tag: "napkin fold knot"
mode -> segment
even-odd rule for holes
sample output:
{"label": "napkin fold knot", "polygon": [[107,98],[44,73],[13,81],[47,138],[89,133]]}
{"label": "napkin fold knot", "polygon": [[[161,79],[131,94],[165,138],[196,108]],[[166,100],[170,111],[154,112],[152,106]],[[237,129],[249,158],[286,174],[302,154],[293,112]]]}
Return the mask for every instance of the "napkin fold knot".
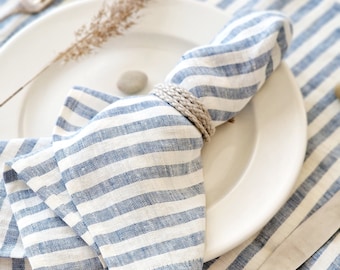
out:
{"label": "napkin fold knot", "polygon": [[211,136],[213,136],[215,132],[215,128],[212,124],[210,115],[208,111],[202,103],[192,94],[181,86],[173,84],[157,84],[154,88],[151,93],[155,95],[173,107],[178,111],[184,116],[188,118],[196,127],[202,134],[203,138],[206,142],[210,141]]}

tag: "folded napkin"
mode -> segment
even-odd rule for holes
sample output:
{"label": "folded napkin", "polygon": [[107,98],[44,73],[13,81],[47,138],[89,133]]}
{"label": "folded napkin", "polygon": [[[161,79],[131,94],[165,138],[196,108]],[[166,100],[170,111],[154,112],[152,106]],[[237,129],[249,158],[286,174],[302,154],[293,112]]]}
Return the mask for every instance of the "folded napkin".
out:
{"label": "folded napkin", "polygon": [[8,216],[5,232],[1,233],[1,256],[17,257],[26,256],[34,269],[202,269],[204,252],[205,212],[205,198],[201,151],[204,141],[209,141],[217,126],[229,120],[247,104],[279,64],[291,38],[291,26],[286,17],[276,12],[256,12],[246,16],[232,20],[209,45],[196,48],[185,53],[176,67],[169,73],[163,84],[157,85],[149,95],[120,98],[82,87],[75,87],[68,95],[51,138],[13,140],[0,144],[3,160],[12,159],[5,163],[1,187],[2,201],[1,211]]}

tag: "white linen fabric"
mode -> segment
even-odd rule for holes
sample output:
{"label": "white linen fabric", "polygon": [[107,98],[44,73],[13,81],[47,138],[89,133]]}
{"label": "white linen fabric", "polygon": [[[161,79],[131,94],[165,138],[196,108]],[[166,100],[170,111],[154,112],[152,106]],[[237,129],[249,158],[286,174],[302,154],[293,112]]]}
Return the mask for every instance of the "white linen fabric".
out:
{"label": "white linen fabric", "polygon": [[[205,201],[203,171],[201,161],[202,135],[192,122],[173,107],[153,94],[120,98],[82,87],[75,87],[68,95],[51,138],[11,140],[0,144],[2,161],[4,165],[2,186],[1,215],[5,219],[2,224],[0,253],[1,257],[28,258],[32,269],[203,269],[205,218]],[[199,100],[207,109],[214,127],[228,121],[248,103],[279,64],[289,44],[291,36],[291,26],[289,20],[279,12],[269,11],[254,13],[236,18],[222,30],[210,44],[191,50],[184,54],[180,62],[164,81],[183,87]]]}

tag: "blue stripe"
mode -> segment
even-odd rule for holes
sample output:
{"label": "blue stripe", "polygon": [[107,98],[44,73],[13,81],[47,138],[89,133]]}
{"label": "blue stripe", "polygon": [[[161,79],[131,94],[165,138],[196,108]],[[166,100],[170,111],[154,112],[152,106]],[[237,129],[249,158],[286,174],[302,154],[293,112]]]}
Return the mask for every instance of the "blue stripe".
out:
{"label": "blue stripe", "polygon": [[269,62],[270,58],[270,51],[263,54],[247,61],[240,63],[231,64],[223,66],[215,67],[196,66],[192,66],[187,68],[184,68],[179,71],[171,78],[171,82],[175,84],[181,84],[183,80],[184,80],[188,77],[192,76],[203,75],[219,77],[228,77],[251,73],[263,67]]}
{"label": "blue stripe", "polygon": [[[1,243],[0,244],[0,256],[3,257],[11,257],[13,249],[15,248],[19,238],[19,231],[17,227],[16,221],[13,215],[12,217],[6,217],[11,219],[9,223],[8,228],[6,228],[6,233],[4,239],[5,240]],[[2,224],[2,228],[3,230],[3,226]]]}
{"label": "blue stripe", "polygon": [[327,90],[327,92],[324,97],[319,99],[319,100],[307,113],[308,124],[310,124],[329,106],[334,102],[338,102],[338,101],[332,88],[331,90]]}
{"label": "blue stripe", "polygon": [[129,99],[134,101],[136,102],[131,104],[125,105],[119,105],[119,103],[114,104],[114,106],[110,106],[109,108],[104,111],[101,112],[93,119],[98,120],[108,118],[113,118],[120,115],[126,115],[138,112],[143,112],[144,110],[148,110],[151,108],[161,107],[158,109],[162,109],[164,107],[168,106],[167,103],[166,103],[159,99],[154,97],[155,96],[148,96],[146,100],[141,98],[137,96],[132,96],[125,99],[125,100]]}
{"label": "blue stripe", "polygon": [[[272,19],[273,17],[278,19],[286,19],[286,17],[278,13],[272,13],[264,12],[261,16],[257,16],[253,18],[249,18],[249,20],[241,24],[234,27],[229,33],[222,41],[222,43],[226,43],[229,42],[235,37],[244,31],[248,30],[250,28],[254,27],[254,25],[256,25],[269,18]],[[282,24],[282,22],[275,22],[275,26]],[[275,28],[268,27],[271,29],[267,32],[271,32],[270,30],[274,29],[275,31]],[[229,22],[226,26],[227,29],[228,27]],[[235,20],[240,18],[235,17]],[[258,42],[257,41],[253,44],[257,44]],[[253,38],[252,40],[251,44],[253,42]],[[245,40],[248,39],[247,37]],[[266,31],[262,32],[265,33],[265,32]]]}
{"label": "blue stripe", "polygon": [[[139,132],[149,130],[165,127],[192,126],[191,122],[187,119],[180,115],[165,115],[161,116],[152,117],[119,126],[115,126],[101,129],[102,130],[96,130],[88,135],[80,139],[72,145],[56,152],[56,156],[59,161],[82,150],[84,146],[88,147],[97,143],[116,137],[128,135]],[[191,143],[197,144],[197,138],[193,138]]]}
{"label": "blue stripe", "polygon": [[246,87],[235,88],[217,87],[219,86],[206,85],[201,85],[191,88],[190,91],[193,95],[199,98],[203,97],[212,96],[216,98],[223,99],[234,100],[252,97],[256,92],[258,88],[257,84]]}
{"label": "blue stripe", "polygon": [[184,151],[198,149],[202,148],[202,139],[200,138],[192,139],[194,138],[182,138],[184,139],[179,139],[157,140],[149,142],[145,142],[137,144],[132,144],[126,147],[116,149],[109,151],[97,156],[90,158],[85,161],[81,163],[68,168],[62,172],[63,179],[64,183],[72,179],[80,177],[104,167],[111,164],[127,159],[152,153],[164,152],[173,151]]}
{"label": "blue stripe", "polygon": [[224,111],[219,110],[215,110],[209,109],[208,111],[210,116],[213,121],[223,121],[223,122],[228,120],[232,118],[236,115],[236,112],[229,112],[224,110]]}
{"label": "blue stripe", "polygon": [[31,190],[25,189],[27,190],[23,190],[12,193],[7,196],[12,204],[19,201],[36,197],[36,193],[35,195]]}
{"label": "blue stripe", "polygon": [[64,131],[69,132],[75,132],[81,129],[83,127],[72,125],[74,124],[71,124],[61,116],[59,116],[57,120],[56,125],[57,126],[63,129]]}
{"label": "blue stripe", "polygon": [[[0,178],[0,209],[2,209],[3,203],[6,197],[7,196],[5,187],[3,177],[3,175],[1,175]],[[3,155],[6,150],[7,144],[8,146],[8,141],[1,141],[0,139],[0,156]]]}
{"label": "blue stripe", "polygon": [[27,253],[28,254],[26,254],[28,258],[54,252],[66,250],[74,249],[85,246],[86,245],[83,240],[79,237],[77,236],[72,236],[74,237],[69,237],[60,239],[46,240],[36,244],[26,247]]}
{"label": "blue stripe", "polygon": [[290,2],[292,1],[276,1],[274,2],[265,9],[269,10],[281,10]]}
{"label": "blue stripe", "polygon": [[140,260],[173,251],[180,250],[194,246],[201,245],[204,241],[204,235],[203,231],[198,233],[195,233],[187,236],[166,241],[160,243],[156,243],[152,245],[143,247],[139,249],[133,251],[118,255],[106,258],[105,260],[109,268],[110,267],[117,267],[127,265]]}
{"label": "blue stripe", "polygon": [[20,234],[25,237],[26,236],[33,234],[37,232],[42,232],[42,231],[54,228],[66,227],[66,225],[60,218],[56,217],[51,217],[31,224],[24,227],[20,229]]}
{"label": "blue stripe", "polygon": [[238,51],[244,50],[249,48],[254,47],[258,44],[261,44],[265,38],[267,38],[280,30],[283,26],[282,21],[277,21],[266,27],[265,31],[259,33],[255,35],[249,35],[243,40],[237,41],[232,43],[228,43],[211,46],[203,46],[194,50],[190,51],[182,56],[182,60],[193,58],[197,58],[217,55],[219,54],[232,53]]}
{"label": "blue stripe", "polygon": [[[340,253],[331,264],[328,268],[327,270],[339,270],[340,268]],[[339,230],[338,233],[339,235]]]}
{"label": "blue stripe", "polygon": [[108,94],[107,94],[104,92],[91,89],[86,87],[78,86],[74,86],[73,89],[82,92],[86,93],[103,101],[107,103],[108,105],[113,103],[120,99],[119,97]]}
{"label": "blue stripe", "polygon": [[23,270],[27,269],[25,267],[25,259],[21,258],[13,258],[12,261],[12,270]]}
{"label": "blue stripe", "polygon": [[297,10],[291,15],[291,19],[295,25],[298,21],[299,21],[304,17],[309,15],[310,13],[314,11],[314,9],[318,8],[318,5],[322,3],[322,1],[318,0],[311,0],[305,4]]}
{"label": "blue stripe", "polygon": [[229,6],[234,2],[236,1],[234,0],[222,0],[217,4],[217,8],[218,7],[222,9],[225,9]]}
{"label": "blue stripe", "polygon": [[72,97],[67,97],[64,106],[68,108],[74,113],[86,119],[91,119],[99,112],[95,110],[84,104]]}
{"label": "blue stripe", "polygon": [[88,189],[85,189],[72,195],[73,201],[77,204],[82,203],[91,198],[93,199],[101,196],[107,193],[108,190],[115,190],[137,182],[142,181],[159,178],[170,177],[174,177],[186,175],[198,171],[201,167],[201,163],[199,158],[188,163],[168,165],[153,166],[135,169],[130,170],[121,174],[116,174],[107,180],[100,183]]}
{"label": "blue stripe", "polygon": [[197,259],[195,260],[187,261],[180,263],[172,264],[168,265],[153,269],[154,270],[172,270],[189,269],[194,269],[192,270],[198,269],[196,270],[202,269],[203,260],[201,259]]}
{"label": "blue stripe", "polygon": [[[45,185],[42,183],[41,182],[41,187],[35,192],[40,195],[38,196],[42,199],[45,200],[52,195],[60,194],[65,191],[66,191],[66,188],[62,181],[62,178],[55,183],[50,185],[46,185],[47,183]],[[38,175],[33,175],[33,177],[36,176]]]}
{"label": "blue stripe", "polygon": [[47,206],[44,202],[42,202],[38,204],[30,207],[28,205],[26,208],[16,211],[15,216],[17,221],[25,217],[41,212],[49,208]]}
{"label": "blue stripe", "polygon": [[[61,218],[64,219],[66,215],[68,215],[70,213],[77,212],[77,208],[76,207],[72,201],[67,202],[69,203],[63,204],[62,204],[55,209],[54,208],[54,212]],[[57,192],[56,194],[58,194]],[[82,232],[81,234],[83,234]]]}
{"label": "blue stripe", "polygon": [[328,64],[321,69],[315,74],[313,76],[301,89],[301,91],[305,99],[313,90],[315,90],[321,84],[324,82],[325,78],[331,77],[329,76],[338,70],[334,67],[338,67],[340,62],[340,54],[339,54],[331,60]]}
{"label": "blue stripe", "polygon": [[[149,109],[153,107],[159,107],[160,111],[163,107],[170,106],[162,100],[155,98],[154,100],[138,101],[138,96],[136,102],[138,103],[121,106],[117,105],[103,111],[96,115],[92,120],[93,121],[104,119],[112,118],[116,117],[120,115],[125,115],[137,112],[142,112]],[[57,141],[62,140],[68,139],[66,138],[74,137],[75,134],[68,136],[62,136],[56,135],[55,134],[53,138]],[[138,121],[127,125],[123,125],[120,127],[114,127],[118,129],[125,126],[127,127],[131,126],[131,128],[138,126],[136,123],[142,122]],[[113,133],[107,129],[103,129],[104,133],[110,132],[112,136]],[[135,99],[136,97],[132,95],[131,99]],[[123,135],[129,134],[131,132],[126,133],[126,131]]]}
{"label": "blue stripe", "polygon": [[99,235],[95,237],[95,241],[99,246],[108,245],[121,242],[147,233],[162,229],[184,224],[191,221],[204,218],[205,208],[203,207],[197,207],[184,212],[180,212],[173,214],[165,216],[158,217],[137,223],[130,225],[118,230],[114,231],[110,233]]}
{"label": "blue stripe", "polygon": [[202,270],[208,270],[210,267],[211,266],[218,260],[219,260],[220,257],[215,257],[217,258],[211,259],[211,260],[204,263]]}
{"label": "blue stripe", "polygon": [[[111,206],[99,211],[84,215],[83,218],[87,226],[88,226],[109,220],[121,215],[128,213],[132,211],[152,205],[160,204],[160,208],[162,203],[179,201],[183,200],[203,194],[204,194],[204,189],[202,183],[181,189],[161,191],[147,192],[122,201],[116,203]],[[83,202],[88,202],[92,199],[91,197],[85,198],[88,194],[84,194],[84,196],[75,198],[76,204],[79,204]],[[94,198],[98,198],[97,194],[94,194]]]}
{"label": "blue stripe", "polygon": [[[80,260],[75,262],[69,263],[63,263],[61,260],[59,265],[54,265],[51,267],[42,267],[34,268],[34,270],[104,270],[103,266],[98,258],[90,258],[92,259]],[[107,268],[104,269],[107,270]]]}
{"label": "blue stripe", "polygon": [[242,7],[238,8],[238,10],[233,14],[236,14],[237,17],[242,16],[244,16],[252,12],[254,12],[253,7],[254,9],[254,6],[261,0],[252,0],[252,1],[245,3]]}
{"label": "blue stripe", "polygon": [[7,146],[9,141],[1,141],[0,139],[0,154],[1,156],[6,148],[6,146]]}
{"label": "blue stripe", "polygon": [[[338,145],[328,153],[315,169],[299,187],[297,190],[288,201],[286,207],[292,210],[299,205],[309,192],[318,182],[324,175],[334,164],[336,162],[340,155],[340,145]],[[291,213],[292,212],[287,210],[289,209],[283,209],[285,210],[281,212]]]}
{"label": "blue stripe", "polygon": [[324,25],[333,19],[339,12],[340,4],[335,4],[331,7],[317,19],[307,28],[298,36],[294,38],[287,52],[287,57],[293,52],[296,50],[306,42],[312,37],[316,35],[319,31],[321,31],[323,25]]}
{"label": "blue stripe", "polygon": [[[340,176],[336,179],[338,180],[332,183],[332,184],[327,190],[316,204],[307,215],[305,219],[307,219],[308,218],[318,210],[334,196],[335,194],[336,193],[340,191]],[[339,158],[340,156],[340,150],[339,152]]]}
{"label": "blue stripe", "polygon": [[[54,158],[54,157],[47,159],[38,164],[34,166],[28,166],[20,172],[19,171],[20,179],[27,182],[29,181],[31,177],[37,176],[41,176],[48,173],[52,171],[56,168],[56,162]],[[13,170],[9,170],[11,171],[8,171],[9,177],[12,177],[9,180],[5,179],[6,183],[9,181],[16,181],[17,179],[16,172],[10,172]]]}
{"label": "blue stripe", "polygon": [[[313,153],[316,148],[320,145],[337,130],[340,126],[340,112],[339,112],[329,120],[315,135],[308,140],[307,148],[306,153],[306,158],[307,158]],[[337,157],[340,158],[340,153],[338,153]],[[340,143],[340,138],[339,141]]]}
{"label": "blue stripe", "polygon": [[[277,38],[276,40],[278,45],[279,45],[281,53],[281,59],[283,55],[284,55],[288,48],[288,46],[286,34],[284,27],[281,27],[278,31]],[[293,32],[292,28],[291,28],[291,32]],[[289,26],[292,27],[291,25]]]}
{"label": "blue stripe", "polygon": [[265,78],[266,80],[270,77],[274,70],[274,67],[272,58],[270,58],[266,68],[266,72],[265,74],[266,78]]}
{"label": "blue stripe", "polygon": [[7,196],[7,192],[6,192],[4,180],[1,177],[0,180],[0,209],[1,211],[4,202]]}
{"label": "blue stripe", "polygon": [[4,172],[3,174],[3,178],[5,183],[9,183],[13,182],[17,180],[17,174],[14,170],[10,169],[10,170]]}
{"label": "blue stripe", "polygon": [[305,70],[312,64],[316,61],[318,61],[320,56],[322,56],[323,53],[337,42],[339,41],[340,37],[340,29],[336,29],[328,36],[323,40],[313,49],[307,53],[306,53],[304,57],[301,61],[294,65],[291,69],[295,76],[299,76],[301,72]]}
{"label": "blue stripe", "polygon": [[25,139],[27,140],[23,140],[21,145],[16,156],[20,155],[24,155],[29,153],[32,152],[32,151],[36,145],[38,141],[38,139]]}
{"label": "blue stripe", "polygon": [[[77,235],[81,237],[86,233],[88,233],[88,230],[85,224],[86,223],[80,222],[77,223],[71,227],[74,232],[76,232]],[[95,247],[98,254],[99,254],[99,250],[97,246],[96,245],[95,243],[94,246]]]}

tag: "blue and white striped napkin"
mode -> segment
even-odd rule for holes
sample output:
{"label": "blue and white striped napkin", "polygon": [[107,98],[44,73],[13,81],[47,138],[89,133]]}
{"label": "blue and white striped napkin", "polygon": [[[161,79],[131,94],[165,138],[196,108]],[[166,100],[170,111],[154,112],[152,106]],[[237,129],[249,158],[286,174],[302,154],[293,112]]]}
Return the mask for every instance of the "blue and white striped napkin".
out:
{"label": "blue and white striped napkin", "polygon": [[[124,98],[119,98],[81,87],[75,87],[68,95],[51,138],[13,140],[0,143],[1,159],[5,164],[0,187],[0,198],[1,216],[9,217],[0,224],[0,257],[27,258],[34,269],[202,269],[204,252],[205,212],[205,195],[201,151],[204,141],[201,133],[192,122],[175,108],[154,94]],[[164,81],[186,89],[206,107],[214,128],[234,117],[252,98],[279,64],[291,38],[291,26],[289,20],[280,13],[268,11],[254,13],[235,19],[223,29],[209,45],[196,48],[185,53],[177,66],[170,73]]]}

